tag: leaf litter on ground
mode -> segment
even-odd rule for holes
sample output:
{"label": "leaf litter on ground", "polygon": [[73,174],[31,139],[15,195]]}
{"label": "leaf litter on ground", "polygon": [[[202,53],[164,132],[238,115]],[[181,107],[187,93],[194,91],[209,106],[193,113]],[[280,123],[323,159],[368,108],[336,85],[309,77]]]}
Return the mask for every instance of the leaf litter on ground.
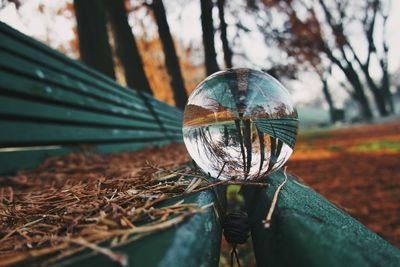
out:
{"label": "leaf litter on ground", "polygon": [[[210,188],[213,183],[190,175],[194,172],[188,167],[189,158],[182,144],[173,144],[165,147],[148,149],[140,151],[109,154],[96,154],[88,152],[72,153],[67,155],[48,158],[42,165],[33,170],[20,171],[16,175],[0,177],[0,267],[40,259],[41,264],[47,265],[87,248],[104,255],[123,265],[127,264],[126,257],[103,246],[103,241],[110,240],[110,246],[115,246],[167,228],[182,222],[194,214],[201,212],[209,206],[199,207],[194,203],[186,203],[178,197]],[[165,201],[175,199],[177,201]]]}

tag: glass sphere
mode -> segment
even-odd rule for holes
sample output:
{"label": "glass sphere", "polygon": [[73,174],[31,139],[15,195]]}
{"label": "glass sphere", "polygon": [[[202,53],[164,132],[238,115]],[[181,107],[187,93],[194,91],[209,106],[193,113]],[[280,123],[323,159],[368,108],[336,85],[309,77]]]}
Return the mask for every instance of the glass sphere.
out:
{"label": "glass sphere", "polygon": [[263,177],[280,168],[288,160],[294,149],[298,127],[298,120],[297,113],[293,105],[288,92],[283,85],[271,76],[263,72],[242,68],[218,72],[213,74],[200,83],[190,96],[184,112],[183,131],[184,142],[190,155],[203,172],[217,178],[224,180],[239,179],[254,179]]}

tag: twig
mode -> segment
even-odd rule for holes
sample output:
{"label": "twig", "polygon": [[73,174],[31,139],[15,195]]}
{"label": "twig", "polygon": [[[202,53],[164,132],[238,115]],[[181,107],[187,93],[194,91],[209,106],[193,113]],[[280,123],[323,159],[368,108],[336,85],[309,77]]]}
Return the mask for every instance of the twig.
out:
{"label": "twig", "polygon": [[[63,159],[55,158],[42,169],[24,173],[14,178],[24,186],[12,188],[7,191],[7,187],[0,189],[0,215],[5,223],[4,236],[0,236],[0,249],[2,253],[0,260],[0,266],[29,262],[43,256],[54,256],[49,260],[56,261],[89,247],[103,254],[107,254],[107,250],[98,251],[98,244],[106,240],[114,240],[111,246],[126,240],[135,240],[146,235],[174,226],[212,205],[214,210],[219,201],[202,207],[198,207],[193,203],[166,203],[162,206],[158,205],[166,200],[185,196],[212,188],[216,191],[218,185],[242,184],[267,187],[265,181],[255,180],[250,181],[238,180],[227,181],[210,179],[206,175],[190,171],[186,166],[186,156],[179,161],[174,160],[170,170],[164,165],[155,165],[150,168],[143,168],[145,157],[122,153],[109,157],[97,156],[93,159],[79,154],[72,154]],[[111,159],[113,168],[106,170],[101,166]],[[164,152],[160,149],[158,160],[165,164]],[[144,154],[156,159],[153,151]],[[68,225],[68,237],[65,236],[65,225]],[[25,176],[33,177],[28,181]],[[115,254],[108,254],[112,259]],[[114,177],[108,180],[104,177]],[[128,234],[134,234],[134,238]]]}
{"label": "twig", "polygon": [[40,218],[36,220],[29,222],[19,227],[18,227],[11,231],[7,234],[1,239],[0,238],[0,242],[1,242],[6,239],[13,234],[21,229],[22,229],[29,226],[34,224],[43,220],[45,218],[41,217],[43,218]]}
{"label": "twig", "polygon": [[[176,176],[180,175],[181,176],[189,176],[199,178],[208,182],[209,182],[204,176],[193,173],[188,173],[176,171],[166,169],[158,167],[158,166],[148,163],[148,164],[151,168],[156,169],[162,171],[164,171],[170,174],[175,174]],[[168,174],[168,178],[172,178],[169,176]],[[161,177],[157,179],[157,180],[161,178]]]}
{"label": "twig", "polygon": [[[78,153],[51,159],[39,169],[18,174],[10,179],[16,180],[15,187],[0,187],[0,216],[2,220],[3,233],[0,237],[0,266],[10,265],[18,263],[22,265],[31,260],[42,261],[42,256],[54,256],[50,260],[58,260],[82,250],[89,246],[97,251],[96,245],[106,240],[111,240],[111,246],[130,240],[136,240],[144,236],[178,224],[193,215],[204,210],[208,206],[200,208],[194,203],[167,203],[161,206],[157,205],[166,200],[188,195],[212,182],[203,177],[190,177],[186,166],[187,158],[183,153],[179,153],[175,145],[168,148],[130,153],[119,153],[112,156],[97,155],[90,157]],[[147,158],[151,158],[163,164],[158,166],[165,169],[157,173],[157,169],[142,168]],[[164,170],[170,165],[176,171],[188,176],[183,179],[181,175],[170,175]],[[175,153],[171,160],[166,160],[164,154]],[[80,238],[84,238],[85,245],[75,246]],[[102,166],[106,163],[111,167],[106,169]],[[159,180],[152,178],[158,173]],[[135,238],[128,236],[129,232],[133,234]],[[66,238],[76,240],[70,243]]]}
{"label": "twig", "polygon": [[287,181],[286,166],[284,169],[284,174],[285,178],[283,182],[279,185],[275,192],[270,208],[265,220],[263,220],[264,228],[268,228],[270,227],[272,215],[273,213],[277,202],[278,196],[281,190]]}
{"label": "twig", "polygon": [[226,161],[224,161],[224,163],[219,173],[218,174],[216,179],[218,179],[222,173],[226,164]]}
{"label": "twig", "polygon": [[116,262],[122,266],[127,266],[128,264],[128,258],[125,254],[113,252],[112,250],[98,246],[97,244],[91,243],[82,238],[78,238],[74,239],[66,238],[65,240],[71,243],[73,243],[92,249],[92,250],[97,252],[106,256],[115,262]]}
{"label": "twig", "polygon": [[193,179],[191,183],[189,185],[185,191],[185,193],[190,193],[200,185],[202,181],[201,179],[196,178],[194,179]]}

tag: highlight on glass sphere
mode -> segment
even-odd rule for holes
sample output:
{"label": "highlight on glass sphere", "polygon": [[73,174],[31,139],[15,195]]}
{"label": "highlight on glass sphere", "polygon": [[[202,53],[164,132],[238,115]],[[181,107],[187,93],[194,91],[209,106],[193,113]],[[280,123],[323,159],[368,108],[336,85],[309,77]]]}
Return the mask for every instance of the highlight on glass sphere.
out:
{"label": "highlight on glass sphere", "polygon": [[207,78],[197,86],[190,96],[184,112],[183,131],[184,142],[190,155],[203,172],[214,178],[218,178],[222,180],[251,180],[263,177],[279,169],[288,160],[294,149],[298,127],[298,120],[297,113],[291,101],[288,91],[275,79],[266,73],[254,70],[241,68],[217,72]]}

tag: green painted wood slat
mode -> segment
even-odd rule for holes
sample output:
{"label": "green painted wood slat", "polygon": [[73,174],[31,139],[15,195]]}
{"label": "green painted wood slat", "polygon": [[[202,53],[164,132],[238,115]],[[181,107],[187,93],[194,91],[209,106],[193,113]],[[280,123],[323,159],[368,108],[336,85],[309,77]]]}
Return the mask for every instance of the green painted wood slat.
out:
{"label": "green painted wood slat", "polygon": [[[216,204],[217,200],[215,192],[209,190],[185,198],[185,203],[196,203],[200,206],[202,206],[214,203],[215,207],[212,206],[203,213],[195,215],[187,221],[176,227],[171,228],[158,234],[151,235],[131,244],[125,245],[114,249],[114,250],[125,254],[129,257],[128,262],[128,266],[150,266],[168,267],[172,266],[181,267],[199,267],[197,266],[217,267],[219,260],[221,228],[220,218],[216,211],[222,212]],[[96,255],[87,251],[77,256],[73,256],[54,265],[55,266],[93,267],[102,266],[115,266],[115,263],[103,255]],[[224,194],[225,189],[221,188],[218,192],[219,198]],[[173,201],[180,201],[178,199]]]}
{"label": "green painted wood slat", "polygon": [[[159,124],[143,121],[115,116],[113,116],[86,111],[82,111],[61,106],[52,104],[38,102],[31,100],[15,98],[13,97],[0,95],[0,114],[0,118],[5,117],[10,118],[23,119],[28,121],[31,120],[55,121],[59,123],[82,125],[93,125],[106,128],[107,127],[145,130],[158,132],[162,130]],[[168,125],[164,125],[165,128],[180,133],[180,127],[171,127]]]}
{"label": "green painted wood slat", "polygon": [[323,266],[337,267],[346,266],[360,267],[371,266],[399,266],[400,260],[400,251],[331,203],[313,190],[297,181],[294,177],[290,176],[279,195],[278,202],[271,221],[271,228],[265,229],[262,222],[266,215],[276,189],[284,179],[283,171],[278,171],[269,176],[266,180],[273,186],[266,189],[246,187],[243,190],[247,211],[249,215],[254,249],[258,266],[277,266],[281,267],[296,266],[318,267]]}
{"label": "green painted wood slat", "polygon": [[172,141],[166,139],[157,141],[151,140],[147,142],[116,142],[104,144],[87,144],[83,146],[82,144],[76,145],[55,145],[45,146],[23,147],[0,148],[0,175],[10,175],[15,173],[20,170],[31,169],[38,166],[47,158],[51,156],[59,156],[68,153],[73,152],[110,153],[120,151],[134,151],[146,148],[153,148],[157,146],[163,146],[168,144]]}
{"label": "green painted wood slat", "polygon": [[[118,85],[113,81],[79,63],[75,62],[1,23],[0,24],[0,102],[0,146],[0,173],[10,174],[25,168],[32,168],[38,165],[48,156],[59,155],[82,149],[105,153],[165,145],[173,141],[182,142],[181,124],[182,112],[156,100],[146,94],[140,95]],[[130,243],[115,249],[127,254],[129,258],[129,266],[218,266],[221,231],[221,224],[215,208],[210,207],[204,213],[196,214],[186,222],[162,232],[150,235],[136,242]],[[115,266],[108,258],[86,251],[55,264],[57,266]],[[184,198],[186,203],[196,203],[200,206],[217,201],[214,190],[209,190]],[[223,199],[223,192],[219,192],[219,199]],[[159,120],[154,118],[154,112],[158,115]],[[158,121],[162,122],[161,128]]]}
{"label": "green painted wood slat", "polygon": [[[90,145],[91,149],[110,152],[137,149],[145,146],[163,144],[173,141],[181,141],[181,119],[182,113],[174,108],[159,102],[147,96],[151,104],[159,108],[155,111],[159,117],[157,121],[142,100],[134,91],[127,90],[79,63],[75,62],[37,42],[20,34],[4,24],[0,23],[0,30],[2,38],[1,47],[7,44],[4,39],[15,40],[8,44],[7,50],[0,48],[0,98],[3,104],[0,108],[0,117],[3,122],[0,126],[2,138],[0,153],[0,158],[13,160],[1,161],[0,172],[10,174],[21,168],[30,168],[38,165],[30,163],[25,155],[41,158],[45,155],[54,155],[77,149],[82,145]],[[48,70],[40,64],[34,64],[36,58],[40,58],[42,64],[53,62],[53,68]],[[45,145],[52,145],[61,146],[60,149],[53,149],[41,151],[36,148]],[[9,54],[10,44],[12,49],[23,53],[25,57],[18,57],[18,53]],[[30,45],[41,49],[29,49]],[[15,147],[20,147],[15,152],[11,149]],[[36,125],[40,125],[41,129],[35,129]],[[69,72],[62,74],[66,68]],[[121,96],[127,96],[126,100]],[[7,35],[2,34],[7,31]]]}
{"label": "green painted wood slat", "polygon": [[[125,98],[114,95],[108,92],[104,92],[98,89],[75,80],[71,80],[66,76],[60,75],[57,73],[42,67],[26,61],[0,50],[0,68],[4,69],[19,75],[24,76],[41,81],[49,86],[56,86],[65,90],[72,91],[84,97],[92,97],[108,103],[120,106],[134,111],[149,112],[148,107],[140,100],[134,98],[134,101],[130,101]],[[160,110],[154,109],[159,112],[156,115],[168,121],[175,122],[175,117],[174,117],[164,110]],[[121,89],[126,91],[126,89]]]}
{"label": "green painted wood slat", "polygon": [[[64,105],[70,109],[74,109],[93,112],[102,114],[111,115],[117,117],[124,117],[130,119],[134,119],[149,122],[157,123],[153,116],[146,110],[141,110],[140,112],[129,109],[91,97],[81,95],[73,91],[47,84],[43,81],[39,81],[0,70],[0,94],[5,95],[11,95],[17,98],[33,99],[44,102],[48,102],[54,105]],[[160,120],[164,126],[180,127],[179,119],[176,119],[175,124],[160,118]],[[20,109],[20,107],[15,107],[15,109]]]}
{"label": "green painted wood slat", "polygon": [[[2,42],[0,46],[3,50],[34,62],[38,65],[51,69],[59,73],[63,77],[67,76],[71,80],[76,80],[85,83],[89,85],[93,85],[101,90],[105,90],[117,96],[122,97],[134,102],[137,101],[142,102],[144,97],[153,107],[161,109],[159,110],[167,109],[171,112],[177,112],[177,110],[172,108],[164,103],[156,100],[146,93],[140,95],[133,90],[129,90],[117,84],[109,78],[92,71],[82,64],[76,62],[55,51],[51,51],[42,47],[43,45],[32,40],[28,40],[28,44],[20,41],[26,39],[14,33],[10,35],[8,27],[3,25],[0,22],[0,38],[2,38]],[[89,76],[87,72],[91,73]],[[86,72],[82,72],[83,69]]]}
{"label": "green painted wood slat", "polygon": [[[158,141],[170,138],[165,133],[161,132],[115,128],[103,128],[94,126],[74,125],[68,125],[63,122],[57,125],[57,122],[29,121],[24,120],[18,121],[14,119],[10,120],[0,119],[1,130],[0,133],[0,147],[29,146],[41,145],[86,144],[108,143],[113,142],[125,142],[130,141],[135,142]],[[175,135],[170,134],[177,139],[181,136]]]}

